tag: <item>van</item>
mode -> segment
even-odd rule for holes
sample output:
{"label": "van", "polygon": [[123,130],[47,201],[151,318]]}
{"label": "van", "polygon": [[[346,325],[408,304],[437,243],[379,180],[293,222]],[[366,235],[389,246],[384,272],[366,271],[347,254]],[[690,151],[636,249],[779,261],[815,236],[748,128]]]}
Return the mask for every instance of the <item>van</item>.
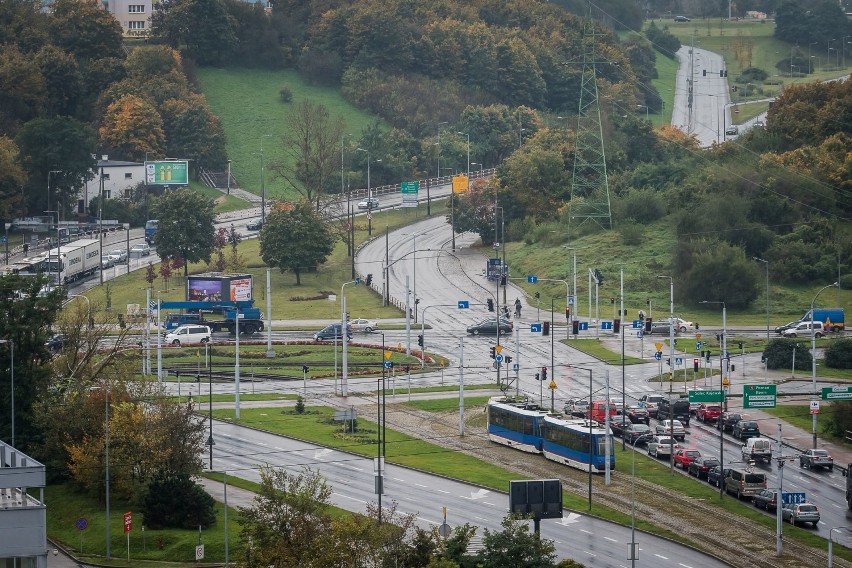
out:
{"label": "van", "polygon": [[684,427],[689,427],[690,415],[690,404],[688,399],[676,399],[672,400],[665,398],[659,402],[657,413],[657,419],[661,421],[663,420],[672,419],[678,420],[682,423]]}
{"label": "van", "polygon": [[744,497],[752,497],[767,487],[766,475],[761,472],[754,472],[747,469],[739,468],[732,468],[728,473],[725,479],[725,489],[727,493],[736,495],[738,499]]}
{"label": "van", "polygon": [[586,413],[586,417],[601,423],[605,423],[607,412],[610,417],[616,416],[617,412],[616,406],[611,401],[608,405],[607,402],[602,400],[593,401]]}
{"label": "van", "polygon": [[783,337],[795,338],[799,336],[806,337],[810,337],[813,329],[813,335],[817,338],[821,338],[824,334],[824,323],[818,320],[813,322],[809,321],[802,321],[793,327],[783,330],[782,333]]}
{"label": "van", "polygon": [[741,448],[741,453],[744,460],[758,460],[770,462],[772,457],[772,440],[761,437],[755,437],[753,438],[748,438],[745,443]]}
{"label": "van", "polygon": [[206,343],[210,341],[211,335],[210,327],[197,325],[184,325],[166,334],[165,341],[168,344],[179,346],[183,344]]}

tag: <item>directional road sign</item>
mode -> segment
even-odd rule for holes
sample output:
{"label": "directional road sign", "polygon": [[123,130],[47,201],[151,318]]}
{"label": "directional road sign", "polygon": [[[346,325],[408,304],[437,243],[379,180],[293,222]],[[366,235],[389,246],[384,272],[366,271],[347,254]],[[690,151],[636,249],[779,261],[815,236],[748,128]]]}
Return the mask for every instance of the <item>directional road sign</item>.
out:
{"label": "directional road sign", "polygon": [[662,354],[660,351],[658,351],[654,353],[655,360],[661,360]]}
{"label": "directional road sign", "polygon": [[582,331],[588,330],[588,322],[580,322],[578,328]]}
{"label": "directional road sign", "polygon": [[541,333],[542,331],[542,324],[540,323],[531,323],[530,326],[530,331],[533,333]]}
{"label": "directional road sign", "polygon": [[469,301],[467,300],[459,300],[458,303],[458,309],[469,309]]}
{"label": "directional road sign", "polygon": [[848,386],[834,386],[832,387],[828,387],[822,388],[822,400],[852,400],[852,387]]}
{"label": "directional road sign", "polygon": [[696,350],[700,350],[702,345],[702,343],[701,341],[697,341],[696,344]]}
{"label": "directional road sign", "polygon": [[502,355],[498,354],[496,354],[494,359],[498,364],[503,362],[504,358]]}
{"label": "directional road sign", "polygon": [[806,502],[806,494],[803,492],[782,492],[782,503],[787,504],[797,504]]}
{"label": "directional road sign", "polygon": [[744,385],[743,390],[743,408],[776,408],[776,385],[771,385]]}
{"label": "directional road sign", "polygon": [[683,363],[683,359],[680,357],[676,357],[675,360],[675,365],[677,366],[681,366]]}
{"label": "directional road sign", "polygon": [[536,284],[538,281],[538,277],[533,275],[528,275],[527,278],[527,282],[531,284]]}
{"label": "directional road sign", "polygon": [[725,394],[723,390],[719,389],[715,389],[713,390],[690,390],[688,393],[690,403],[696,402],[699,403],[720,403],[724,401]]}
{"label": "directional road sign", "polygon": [[516,372],[519,371],[519,363],[513,363],[512,370]]}
{"label": "directional road sign", "polygon": [[392,367],[392,362],[390,361],[384,361],[384,368],[387,369],[391,369]]}
{"label": "directional road sign", "polygon": [[637,336],[640,338],[642,338],[644,335],[644,331],[641,329],[640,328],[637,332]]}
{"label": "directional road sign", "polygon": [[639,329],[643,328],[643,324],[641,320],[632,320],[632,328],[635,329]]}
{"label": "directional road sign", "polygon": [[604,330],[611,330],[613,325],[613,322],[609,321],[602,321],[601,324],[601,329]]}

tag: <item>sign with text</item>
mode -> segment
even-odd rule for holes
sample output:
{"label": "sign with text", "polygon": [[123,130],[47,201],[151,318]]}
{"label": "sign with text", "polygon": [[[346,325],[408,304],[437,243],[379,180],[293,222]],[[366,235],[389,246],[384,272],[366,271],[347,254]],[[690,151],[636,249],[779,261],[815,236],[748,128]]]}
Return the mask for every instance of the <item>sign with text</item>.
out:
{"label": "sign with text", "polygon": [[776,385],[744,385],[743,390],[743,408],[776,408]]}
{"label": "sign with text", "polygon": [[716,389],[712,390],[692,390],[688,391],[689,403],[720,403],[724,401],[725,395],[724,391],[720,389]]}
{"label": "sign with text", "polygon": [[188,185],[188,161],[147,161],[144,163],[145,171],[145,184],[151,186]]}
{"label": "sign with text", "polygon": [[828,387],[822,388],[822,400],[852,400],[852,387],[848,386],[834,386],[832,387]]}
{"label": "sign with text", "polygon": [[124,528],[124,533],[128,533],[132,531],[132,512],[125,512],[123,516]]}
{"label": "sign with text", "polygon": [[463,174],[459,174],[452,178],[452,189],[453,193],[464,193],[468,191],[469,185],[468,186],[469,181],[467,176]]}
{"label": "sign with text", "polygon": [[417,207],[418,203],[419,185],[419,181],[410,181],[400,183],[402,198],[402,207]]}

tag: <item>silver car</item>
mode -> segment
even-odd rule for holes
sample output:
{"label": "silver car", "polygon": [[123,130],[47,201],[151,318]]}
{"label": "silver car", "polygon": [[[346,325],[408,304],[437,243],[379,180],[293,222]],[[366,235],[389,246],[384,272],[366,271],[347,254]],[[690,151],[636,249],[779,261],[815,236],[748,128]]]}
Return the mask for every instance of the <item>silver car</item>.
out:
{"label": "silver car", "polygon": [[667,435],[671,434],[676,440],[685,441],[685,430],[680,420],[664,420],[655,426],[655,431],[657,435]]}
{"label": "silver car", "polygon": [[670,460],[672,451],[679,448],[679,444],[673,440],[670,436],[655,435],[647,444],[648,450],[648,455],[652,457],[659,458],[665,457]]}
{"label": "silver car", "polygon": [[820,520],[820,514],[816,505],[809,503],[784,503],[782,506],[782,520],[786,520],[793,524],[811,522],[815,528]]}

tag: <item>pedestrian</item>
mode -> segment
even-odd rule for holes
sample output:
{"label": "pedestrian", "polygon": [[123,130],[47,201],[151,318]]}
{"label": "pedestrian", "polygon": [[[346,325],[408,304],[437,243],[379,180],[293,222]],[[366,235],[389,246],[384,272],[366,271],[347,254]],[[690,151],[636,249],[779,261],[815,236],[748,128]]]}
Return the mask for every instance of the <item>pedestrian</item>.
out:
{"label": "pedestrian", "polygon": [[521,301],[517,298],[516,298],[514,306],[515,306],[515,317],[520,319],[521,315],[521,310],[522,306]]}
{"label": "pedestrian", "polygon": [[640,321],[644,321],[645,319],[645,314],[643,310],[641,308],[638,313],[638,317]]}
{"label": "pedestrian", "polygon": [[23,254],[26,255],[28,254],[29,250],[29,245],[28,243],[24,243],[23,246]]}

